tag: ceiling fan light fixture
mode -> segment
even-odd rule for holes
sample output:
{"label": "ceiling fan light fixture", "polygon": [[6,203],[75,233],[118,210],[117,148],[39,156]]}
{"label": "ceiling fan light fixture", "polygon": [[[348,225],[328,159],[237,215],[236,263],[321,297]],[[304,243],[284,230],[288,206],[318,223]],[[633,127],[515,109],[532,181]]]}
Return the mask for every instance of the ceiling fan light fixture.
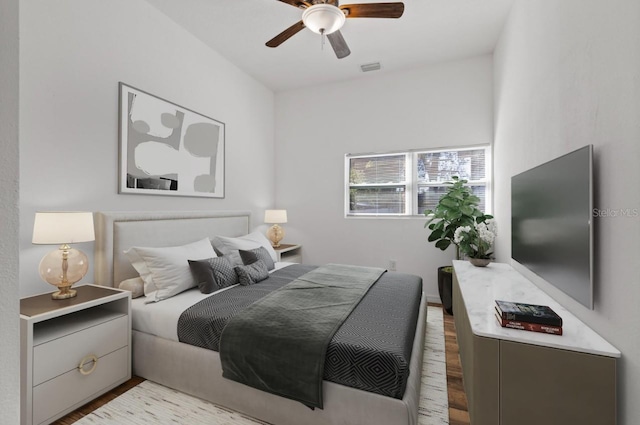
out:
{"label": "ceiling fan light fixture", "polygon": [[315,33],[327,35],[339,30],[344,24],[346,19],[344,13],[337,7],[332,4],[316,4],[308,8],[303,12],[302,19],[305,26]]}

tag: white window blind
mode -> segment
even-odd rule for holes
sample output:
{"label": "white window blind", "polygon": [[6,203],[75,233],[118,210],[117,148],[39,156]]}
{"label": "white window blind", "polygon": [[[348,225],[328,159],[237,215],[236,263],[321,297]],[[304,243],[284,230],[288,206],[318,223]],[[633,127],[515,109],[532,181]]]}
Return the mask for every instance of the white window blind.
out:
{"label": "white window blind", "polygon": [[447,183],[454,176],[467,180],[473,192],[481,201],[479,208],[486,213],[490,213],[490,174],[491,154],[489,145],[467,148],[412,151],[386,154],[360,155],[346,155],[346,172],[347,176],[345,200],[345,211],[348,216],[406,215],[422,215],[425,209],[434,209],[440,198],[447,190]]}
{"label": "white window blind", "polygon": [[349,208],[351,213],[366,214],[405,214],[406,182],[406,154],[395,155],[352,157],[349,161]]}

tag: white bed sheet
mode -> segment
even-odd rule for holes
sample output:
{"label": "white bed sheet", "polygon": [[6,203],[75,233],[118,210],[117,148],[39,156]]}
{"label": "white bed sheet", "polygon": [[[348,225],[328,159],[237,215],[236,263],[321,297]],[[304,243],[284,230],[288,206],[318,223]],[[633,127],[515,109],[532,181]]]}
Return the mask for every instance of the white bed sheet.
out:
{"label": "white bed sheet", "polygon": [[[141,297],[133,299],[131,304],[132,312],[132,329],[170,340],[178,342],[177,325],[180,315],[188,308],[204,299],[225,291],[238,285],[234,285],[209,294],[202,294],[197,288],[193,288],[168,299],[158,302],[146,303],[149,301],[147,297]],[[283,262],[275,262],[275,268],[270,273],[281,268],[288,266],[295,263]]]}

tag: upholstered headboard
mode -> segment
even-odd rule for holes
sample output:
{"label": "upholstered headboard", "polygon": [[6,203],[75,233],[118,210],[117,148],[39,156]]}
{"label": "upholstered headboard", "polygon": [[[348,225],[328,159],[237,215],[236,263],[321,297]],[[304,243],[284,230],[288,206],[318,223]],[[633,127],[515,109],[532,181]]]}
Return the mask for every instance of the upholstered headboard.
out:
{"label": "upholstered headboard", "polygon": [[183,245],[206,237],[221,236],[235,237],[244,235],[249,232],[250,211],[168,212],[150,212],[96,212],[96,236],[94,265],[95,283],[106,286],[117,286],[121,281],[138,275],[122,252],[133,246],[159,247]]}

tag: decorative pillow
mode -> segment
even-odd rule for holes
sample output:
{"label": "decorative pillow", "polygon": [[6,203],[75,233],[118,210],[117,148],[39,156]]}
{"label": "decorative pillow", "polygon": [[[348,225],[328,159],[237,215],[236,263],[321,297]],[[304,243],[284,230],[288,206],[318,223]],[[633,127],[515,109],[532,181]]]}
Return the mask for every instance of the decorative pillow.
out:
{"label": "decorative pillow", "polygon": [[216,250],[226,256],[230,256],[230,261],[235,265],[243,265],[242,260],[237,250],[251,250],[261,246],[265,248],[275,263],[277,257],[275,251],[271,245],[270,241],[260,232],[252,232],[251,234],[236,238],[217,236],[212,239],[212,242]]}
{"label": "decorative pillow", "polygon": [[119,289],[130,291],[132,298],[136,298],[144,296],[144,282],[141,277],[136,277],[134,278],[128,279],[121,282],[118,286]]}
{"label": "decorative pillow", "polygon": [[189,259],[197,260],[211,258],[216,256],[209,239],[205,238],[199,241],[180,246],[155,248],[156,247],[133,247],[124,252],[133,266],[137,270],[144,282],[144,294],[156,302],[173,296],[190,288],[195,287],[198,283],[191,272],[188,262]]}
{"label": "decorative pillow", "polygon": [[218,290],[238,283],[238,277],[234,268],[227,258],[223,257],[215,257],[204,260],[189,260],[188,262],[192,272],[196,278],[200,292],[204,294],[208,294]]}
{"label": "decorative pillow", "polygon": [[264,247],[260,246],[260,247],[255,249],[249,250],[239,250],[239,254],[241,258],[244,265],[249,265],[259,260],[263,261],[267,267],[268,270],[273,270],[275,267],[274,262],[268,252]]}
{"label": "decorative pillow", "polygon": [[257,283],[269,277],[269,273],[265,264],[261,259],[249,265],[244,265],[236,266],[235,270],[238,276],[239,282],[242,285],[249,285]]}

